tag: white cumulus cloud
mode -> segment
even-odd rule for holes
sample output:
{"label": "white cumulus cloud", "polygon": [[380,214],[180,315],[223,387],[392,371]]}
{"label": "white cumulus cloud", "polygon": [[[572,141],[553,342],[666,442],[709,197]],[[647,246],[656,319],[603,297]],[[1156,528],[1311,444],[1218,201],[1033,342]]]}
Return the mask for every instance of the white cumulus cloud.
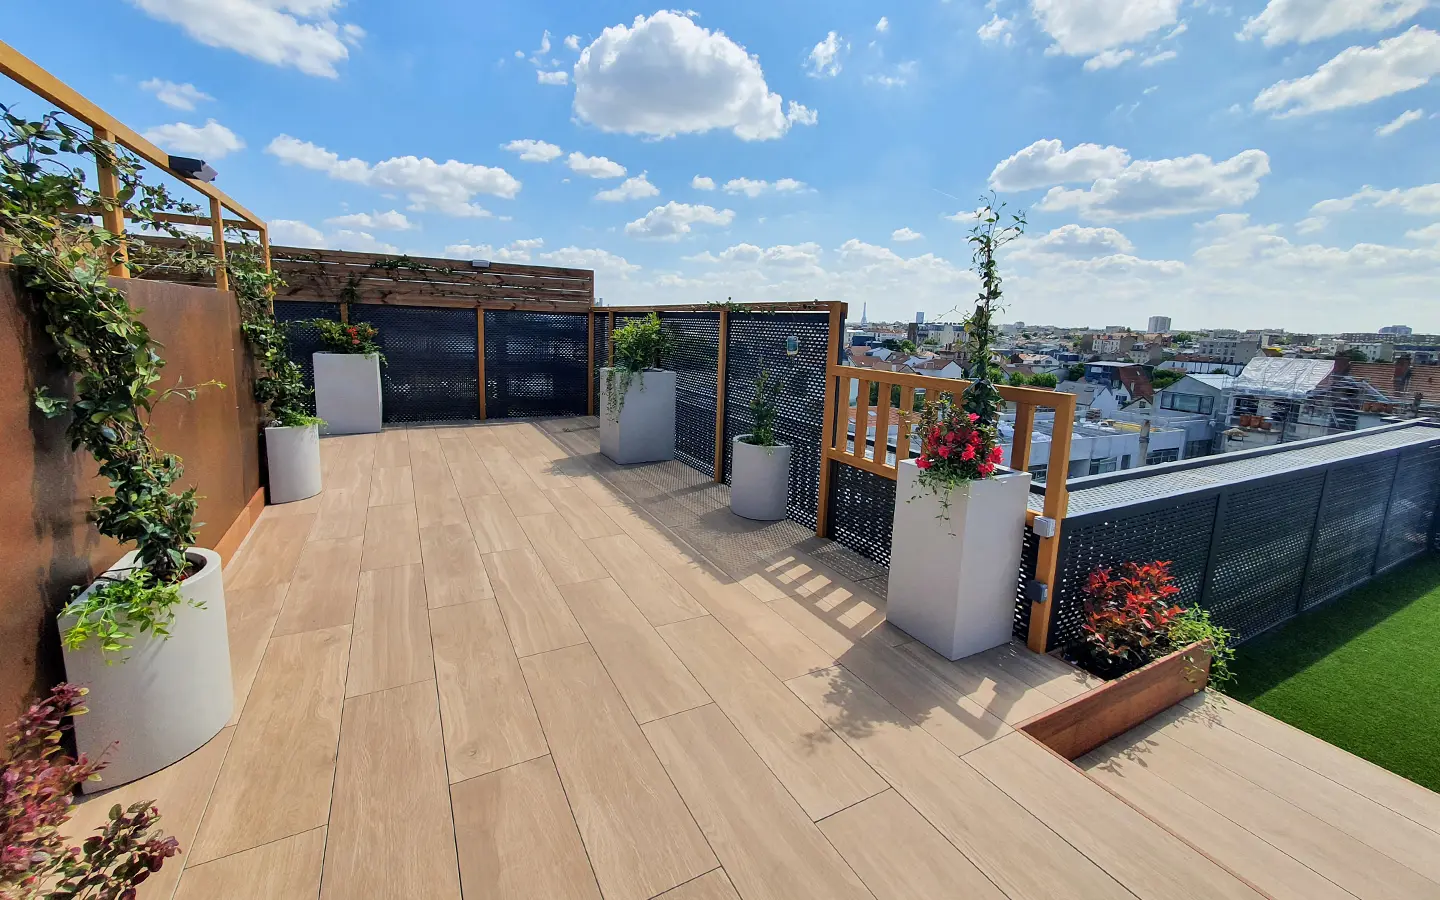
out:
{"label": "white cumulus cloud", "polygon": [[1025,237],[1011,245],[1013,256],[1022,259],[1043,256],[1056,256],[1074,258],[1090,258],[1131,254],[1135,249],[1133,243],[1120,231],[1107,227],[1087,227],[1076,224],[1067,224],[1042,235]]}
{"label": "white cumulus cloud", "polygon": [[563,42],[566,47],[571,50],[578,50],[581,38],[575,34],[571,34],[566,37]]}
{"label": "white cumulus cloud", "polygon": [[539,254],[539,259],[548,264],[565,268],[578,268],[594,270],[599,274],[603,274],[623,279],[632,273],[639,271],[641,267],[631,263],[623,257],[602,249],[571,246]]}
{"label": "white cumulus cloud", "polygon": [[292,67],[306,74],[333,78],[338,76],[337,65],[348,58],[350,49],[364,37],[363,29],[352,23],[341,23],[334,18],[341,6],[341,0],[130,0],[133,4],[153,18],[177,25],[194,39],[209,46],[230,49],[271,65]]}
{"label": "white cumulus cloud", "polygon": [[1105,51],[1139,41],[1159,30],[1176,24],[1181,0],[1031,0],[1032,13],[1041,27],[1055,42],[1056,51],[1066,55],[1092,57]]}
{"label": "white cumulus cloud", "polygon": [[140,83],[139,87],[152,94],[161,102],[173,108],[192,112],[198,103],[215,100],[213,97],[201,91],[190,83],[177,83],[157,78],[153,78]]}
{"label": "white cumulus cloud", "polygon": [[890,25],[888,17],[882,16],[875,25],[876,32],[883,34],[889,31]]}
{"label": "white cumulus cloud", "polygon": [[1440,74],[1440,34],[1417,25],[1397,36],[1381,41],[1374,47],[1351,46],[1322,65],[1311,75],[1279,82],[1263,90],[1253,102],[1254,109],[1281,117],[1310,114],[1360,105],[1421,87]]}
{"label": "white cumulus cloud", "polygon": [[1078,189],[1052,188],[1037,206],[1041,209],[1054,212],[1073,211],[1086,218],[1097,221],[1122,221],[1193,213],[1239,206],[1258,194],[1260,179],[1270,172],[1268,156],[1263,151],[1251,149],[1219,162],[1200,154],[1170,159],[1134,161],[1118,174],[1097,179],[1091,187]]}
{"label": "white cumulus cloud", "polygon": [[1383,31],[1408,20],[1427,7],[1431,0],[1271,0],[1261,13],[1247,20],[1237,37],[1243,40],[1258,37],[1266,47],[1290,42],[1309,43],[1352,31]]}
{"label": "white cumulus cloud", "polygon": [[478,193],[513,199],[518,193],[522,184],[502,168],[479,165],[450,160],[440,164],[432,159],[412,156],[394,157],[372,164],[358,158],[342,159],[335,153],[317,145],[281,134],[265,150],[285,163],[325,173],[333,179],[366,185],[377,190],[404,193],[410,201],[411,211],[433,211],[460,217],[482,217],[492,215],[472,200]]}
{"label": "white cumulus cloud", "polygon": [[698,204],[685,204],[671,201],[663,206],[657,206],[643,217],[627,224],[624,231],[631,236],[659,240],[677,240],[682,236],[691,232],[694,225],[709,225],[726,228],[734,221],[735,213],[731,209],[717,210],[711,206]]}
{"label": "white cumulus cloud", "polygon": [[356,213],[333,217],[325,220],[325,224],[342,228],[372,230],[407,231],[417,227],[402,213],[396,210],[391,210],[386,212]]}
{"label": "white cumulus cloud", "polygon": [[623,177],[626,173],[625,167],[605,157],[591,157],[577,151],[570,154],[567,158],[566,164],[570,169],[578,174],[593,178],[610,178]]}
{"label": "white cumulus cloud", "polygon": [[1010,46],[1014,41],[1012,20],[1000,17],[998,13],[992,15],[991,19],[977,30],[977,34],[982,41],[989,43],[999,43],[1005,46]]}
{"label": "white cumulus cloud", "polygon": [[552,161],[562,155],[562,151],[559,146],[543,141],[531,139],[510,140],[507,144],[502,145],[502,149],[516,153],[522,161],[546,163]]}
{"label": "white cumulus cloud", "polygon": [[596,199],[607,202],[620,202],[657,196],[661,193],[658,188],[648,181],[647,174],[643,172],[639,175],[627,179],[615,188],[596,193]]}
{"label": "white cumulus cloud", "polygon": [[1355,193],[1343,198],[1322,200],[1311,207],[1312,215],[1321,217],[1347,212],[1362,207],[1386,209],[1390,207],[1412,215],[1440,215],[1440,182],[1401,189],[1379,189],[1366,185]]}
{"label": "white cumulus cloud", "polygon": [[273,219],[268,222],[270,239],[276,246],[291,246],[307,248],[343,250],[358,252],[389,253],[399,253],[399,247],[380,240],[369,233],[345,228],[324,232],[302,221],[282,219]]}
{"label": "white cumulus cloud", "polygon": [[832,77],[838,75],[841,70],[840,55],[844,47],[848,47],[848,43],[842,41],[835,31],[830,31],[825,38],[816,44],[807,58],[808,72],[812,77]]}
{"label": "white cumulus cloud", "polygon": [[568,73],[564,70],[544,71],[537,71],[537,79],[538,83],[548,85],[564,85],[568,83],[569,77]]}
{"label": "white cumulus cloud", "polygon": [[1086,60],[1083,65],[1084,71],[1094,71],[1105,69],[1116,68],[1135,56],[1135,51],[1127,48],[1122,50],[1108,49]]}
{"label": "white cumulus cloud", "polygon": [[713,191],[716,187],[716,183],[712,177],[696,175],[692,178],[691,187],[697,190]]}
{"label": "white cumulus cloud", "polygon": [[1424,118],[1424,109],[1415,109],[1405,111],[1389,122],[1378,127],[1375,132],[1377,136],[1386,137],[1391,135],[1410,124]]}
{"label": "white cumulus cloud", "polygon": [[245,147],[244,142],[229,129],[210,118],[204,126],[196,126],[185,123],[177,123],[158,126],[145,131],[142,136],[163,149],[176,155],[201,158],[213,162]]}
{"label": "white cumulus cloud", "polygon": [[787,108],[782,97],[768,88],[758,59],[721,32],[705,29],[683,14],[661,10],[650,17],[638,16],[630,26],[617,25],[606,28],[598,39],[582,51],[574,70],[575,86],[574,110],[577,117],[606,131],[662,137],[727,129],[744,141],[781,138],[794,124],[815,124],[815,112],[791,100]]}
{"label": "white cumulus cloud", "polygon": [[892,232],[891,240],[897,242],[909,242],[919,240],[923,238],[923,234],[908,227],[903,227]]}
{"label": "white cumulus cloud", "polygon": [[543,246],[543,240],[537,238],[517,240],[504,247],[496,247],[486,243],[477,244],[463,243],[452,244],[445,247],[445,255],[452,258],[474,260],[484,260],[496,262],[528,263],[532,260],[531,251]]}
{"label": "white cumulus cloud", "polygon": [[1120,147],[1083,143],[1066,151],[1060,139],[1037,141],[997,164],[989,177],[989,185],[997,191],[1010,192],[1067,183],[1091,181],[1120,173],[1130,162],[1130,155]]}
{"label": "white cumulus cloud", "polygon": [[723,186],[723,190],[732,194],[742,194],[753,199],[764,194],[773,193],[794,193],[802,191],[807,187],[805,183],[792,178],[782,178],[773,182],[746,178],[729,179]]}

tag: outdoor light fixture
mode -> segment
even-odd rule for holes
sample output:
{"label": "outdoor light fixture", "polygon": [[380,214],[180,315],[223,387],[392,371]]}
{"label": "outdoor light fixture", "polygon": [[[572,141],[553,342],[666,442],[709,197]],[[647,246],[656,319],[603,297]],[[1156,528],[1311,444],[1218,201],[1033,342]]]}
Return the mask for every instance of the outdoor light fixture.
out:
{"label": "outdoor light fixture", "polygon": [[206,182],[214,182],[219,173],[203,160],[194,158],[175,156],[168,156],[168,167],[183,177]]}
{"label": "outdoor light fixture", "polygon": [[487,260],[471,260],[470,264],[474,268],[481,269],[488,268],[492,264]]}

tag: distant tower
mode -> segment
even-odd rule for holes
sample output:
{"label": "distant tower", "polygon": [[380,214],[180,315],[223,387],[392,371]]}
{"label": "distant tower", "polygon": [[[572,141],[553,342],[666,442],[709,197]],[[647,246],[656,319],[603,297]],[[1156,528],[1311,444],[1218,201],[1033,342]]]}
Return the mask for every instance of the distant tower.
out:
{"label": "distant tower", "polygon": [[868,324],[868,303],[862,303],[862,314],[861,325],[864,326]]}
{"label": "distant tower", "polygon": [[916,324],[920,324],[923,325],[925,321],[925,313],[922,311],[916,311]]}

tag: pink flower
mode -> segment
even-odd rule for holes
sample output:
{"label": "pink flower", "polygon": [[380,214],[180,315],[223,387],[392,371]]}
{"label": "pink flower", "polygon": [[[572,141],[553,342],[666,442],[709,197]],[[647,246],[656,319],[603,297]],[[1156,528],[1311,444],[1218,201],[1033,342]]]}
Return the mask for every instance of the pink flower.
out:
{"label": "pink flower", "polygon": [[981,477],[987,477],[991,475],[995,467],[989,463],[983,463],[976,467]]}
{"label": "pink flower", "polygon": [[969,422],[974,423],[978,421],[979,417],[976,413],[968,413]]}
{"label": "pink flower", "polygon": [[925,470],[929,469],[931,467],[931,463],[929,459],[925,457],[920,457],[916,463],[918,468]]}

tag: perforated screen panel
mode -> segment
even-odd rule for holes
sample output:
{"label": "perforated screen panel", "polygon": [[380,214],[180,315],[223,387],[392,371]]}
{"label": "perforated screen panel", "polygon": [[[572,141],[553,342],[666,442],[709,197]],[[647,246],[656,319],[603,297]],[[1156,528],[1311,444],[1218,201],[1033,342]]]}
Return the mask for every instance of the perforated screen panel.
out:
{"label": "perforated screen panel", "polygon": [[[728,326],[727,371],[725,425],[725,481],[729,484],[733,437],[747,433],[754,424],[750,404],[755,395],[755,379],[763,368],[782,382],[775,430],[779,440],[792,446],[787,515],[796,521],[813,528],[817,520],[821,431],[824,412],[825,376],[828,360],[829,320],[826,314],[786,313],[730,313]],[[786,346],[789,337],[797,338],[799,346],[797,354],[788,356]]]}
{"label": "perforated screen panel", "polygon": [[1317,525],[1301,609],[1310,609],[1336,597],[1371,577],[1398,458],[1393,456],[1376,460],[1338,466],[1331,469]]}
{"label": "perforated screen panel", "polygon": [[601,382],[600,375],[600,369],[608,365],[609,337],[609,329],[608,314],[597,313],[594,317],[593,357],[594,365],[592,393],[593,399],[593,407],[598,415],[600,411],[599,391]]}
{"label": "perforated screen panel", "polygon": [[478,331],[476,309],[462,309],[352,304],[349,309],[350,321],[372,323],[379,331],[379,342],[386,361],[381,367],[384,422],[414,422],[475,420],[479,418]]}
{"label": "perforated screen panel", "polygon": [[719,313],[680,312],[660,314],[662,327],[672,341],[672,349],[664,365],[677,372],[675,458],[708,475],[714,476],[719,324]]}
{"label": "perforated screen panel", "polygon": [[1016,638],[1023,641],[1028,639],[1032,604],[1026,595],[1027,584],[1036,576],[1038,561],[1040,539],[1030,527],[1026,526],[1024,534],[1024,541],[1020,568],[1017,574],[1017,585],[1014,634]]}
{"label": "perforated screen panel", "polygon": [[587,413],[588,315],[580,314],[485,310],[485,348],[486,418],[581,415]]}
{"label": "perforated screen panel", "polygon": [[340,322],[340,307],[338,303],[275,300],[273,306],[276,320],[287,325],[288,353],[302,370],[305,385],[311,392],[304,400],[308,413],[314,414],[315,408],[313,391],[314,385],[313,353],[323,350],[319,337],[319,330],[312,325],[304,324],[310,320],[321,319]]}
{"label": "perforated screen panel", "polygon": [[890,564],[893,524],[897,485],[895,481],[856,467],[832,461],[829,520],[832,539],[885,566]]}
{"label": "perforated screen panel", "polygon": [[1440,446],[1407,453],[1401,456],[1377,562],[1378,571],[1384,571],[1425,551],[1434,528],[1437,507],[1440,503]]}

